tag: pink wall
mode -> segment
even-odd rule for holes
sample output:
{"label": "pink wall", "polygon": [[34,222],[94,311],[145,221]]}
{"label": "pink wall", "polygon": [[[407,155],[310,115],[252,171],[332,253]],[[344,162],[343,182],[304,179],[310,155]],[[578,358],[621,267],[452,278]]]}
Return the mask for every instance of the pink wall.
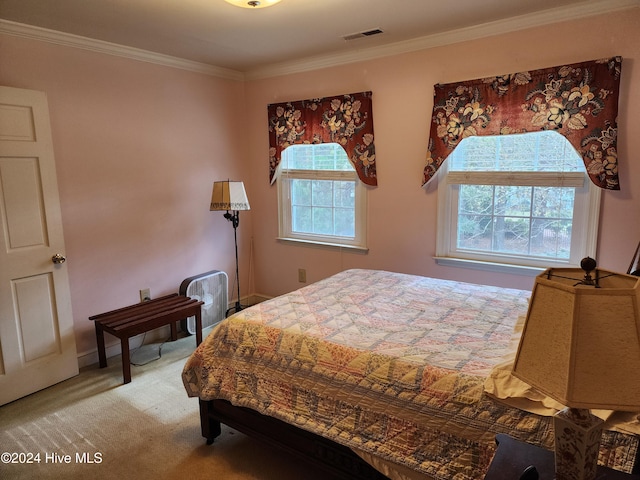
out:
{"label": "pink wall", "polygon": [[[640,237],[640,189],[633,180],[640,178],[640,110],[640,77],[635,64],[640,55],[640,39],[636,26],[640,21],[640,8],[600,17],[570,22],[338,67],[247,82],[237,82],[117,57],[0,34],[0,84],[45,91],[49,100],[79,354],[95,351],[95,339],[88,316],[139,301],[138,291],[149,286],[154,296],[176,291],[183,278],[212,269],[225,269],[234,280],[233,230],[222,214],[207,211],[213,179],[244,179],[252,210],[243,214],[239,231],[242,295],[251,292],[275,296],[299,287],[296,269],[305,267],[309,283],[346,268],[374,268],[529,289],[533,278],[435,265],[436,190],[420,188],[425,156],[434,84],[617,55],[624,57],[620,108],[619,157],[622,191],[604,193],[598,259],[602,267],[625,271]],[[369,191],[369,252],[365,254],[325,248],[288,245],[277,242],[276,187],[268,185],[268,149],[266,107],[268,103],[360,91],[373,90],[379,186]]]}
{"label": "pink wall", "polygon": [[[253,219],[257,289],[264,294],[275,295],[297,288],[297,268],[306,268],[308,281],[314,281],[346,268],[377,268],[445,278],[529,289],[532,285],[532,276],[499,274],[435,265],[437,191],[420,187],[427,145],[434,84],[450,82],[619,55],[623,57],[619,144],[621,192],[604,192],[600,227],[598,261],[603,268],[626,271],[640,236],[640,188],[634,180],[640,176],[640,159],[635,152],[640,151],[640,111],[632,106],[640,105],[640,75],[635,64],[640,55],[640,36],[636,27],[640,21],[640,8],[596,18],[585,19],[400,55],[311,72],[253,81],[245,92],[251,137],[249,158],[252,163],[251,194],[254,202]],[[354,92],[373,90],[378,181],[380,186],[369,191],[369,254],[362,254],[323,248],[287,245],[276,241],[277,229],[276,187],[268,185],[266,107],[269,103]]]}
{"label": "pink wall", "polygon": [[[233,229],[220,213],[208,211],[213,181],[217,179],[242,179],[247,166],[240,139],[243,98],[243,84],[213,77],[107,55],[0,35],[0,85],[46,91],[48,97],[59,186],[77,344],[79,355],[95,350],[95,334],[89,316],[139,301],[139,290],[149,287],[153,297],[177,291],[183,278],[213,269],[225,269],[232,281],[234,276]],[[242,217],[240,235],[248,235],[250,231],[250,213]]]}

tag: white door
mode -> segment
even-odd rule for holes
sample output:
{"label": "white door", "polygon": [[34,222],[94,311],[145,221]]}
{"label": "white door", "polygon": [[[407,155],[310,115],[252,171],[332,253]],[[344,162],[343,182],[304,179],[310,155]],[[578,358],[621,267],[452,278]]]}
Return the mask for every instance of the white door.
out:
{"label": "white door", "polygon": [[60,257],[55,264],[52,257],[57,254],[65,256],[61,217],[47,99],[45,93],[0,86],[0,405],[4,404],[64,380],[78,373],[78,366],[66,263]]}

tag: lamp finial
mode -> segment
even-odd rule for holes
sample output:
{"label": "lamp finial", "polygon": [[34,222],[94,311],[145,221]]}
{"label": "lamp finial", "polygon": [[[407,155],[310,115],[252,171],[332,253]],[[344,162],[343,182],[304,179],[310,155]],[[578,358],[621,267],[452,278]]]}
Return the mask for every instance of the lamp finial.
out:
{"label": "lamp finial", "polygon": [[596,260],[592,258],[587,256],[580,261],[580,267],[585,271],[585,275],[583,280],[577,283],[576,285],[585,285],[599,287],[598,282],[592,278],[591,273],[593,271],[596,269],[597,264]]}

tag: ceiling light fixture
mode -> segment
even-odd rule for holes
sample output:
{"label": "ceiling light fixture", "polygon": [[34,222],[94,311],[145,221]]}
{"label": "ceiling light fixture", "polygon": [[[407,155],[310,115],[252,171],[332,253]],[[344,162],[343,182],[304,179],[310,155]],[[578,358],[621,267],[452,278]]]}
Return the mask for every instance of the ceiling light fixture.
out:
{"label": "ceiling light fixture", "polygon": [[263,8],[271,6],[277,4],[282,0],[224,0],[228,3],[239,7],[252,9]]}

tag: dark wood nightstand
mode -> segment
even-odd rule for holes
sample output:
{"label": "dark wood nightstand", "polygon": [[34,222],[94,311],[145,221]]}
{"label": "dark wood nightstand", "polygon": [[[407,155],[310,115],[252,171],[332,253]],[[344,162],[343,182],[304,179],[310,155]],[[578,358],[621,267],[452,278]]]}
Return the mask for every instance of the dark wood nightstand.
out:
{"label": "dark wood nightstand", "polygon": [[[515,439],[505,434],[499,434],[495,437],[498,448],[484,480],[518,480],[526,468],[531,465],[535,466],[539,476],[539,480],[553,480],[555,476],[554,457],[553,452]],[[640,480],[640,475],[627,474],[622,472],[599,466],[597,480]]]}

